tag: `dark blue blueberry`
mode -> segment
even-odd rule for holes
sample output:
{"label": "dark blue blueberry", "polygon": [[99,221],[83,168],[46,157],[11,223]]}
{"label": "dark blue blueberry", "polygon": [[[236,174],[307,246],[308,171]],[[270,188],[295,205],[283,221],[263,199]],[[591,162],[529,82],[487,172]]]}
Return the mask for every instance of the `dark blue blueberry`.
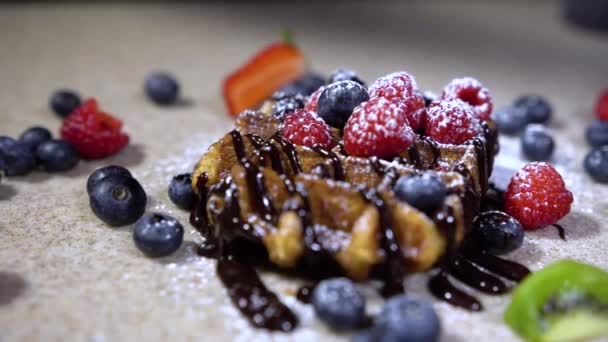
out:
{"label": "dark blue blueberry", "polygon": [[608,122],[603,121],[599,120],[594,120],[591,124],[586,131],[586,138],[588,143],[593,147],[598,147],[608,145]]}
{"label": "dark blue blueberry", "polygon": [[367,92],[366,88],[355,82],[351,81],[342,81],[328,85],[321,94],[318,101],[317,108],[319,116],[325,120],[331,126],[337,128],[342,129],[356,106],[365,101],[369,100],[369,96]]}
{"label": "dark blue blueberry", "polygon": [[526,111],[527,122],[532,123],[545,123],[549,121],[552,115],[552,108],[548,101],[542,97],[537,95],[527,95],[517,98],[514,102],[514,106],[522,108]]}
{"label": "dark blue blueberry", "polygon": [[318,74],[312,72],[305,75],[299,79],[293,82],[288,84],[280,89],[280,92],[290,95],[295,96],[295,95],[308,96],[312,94],[316,90],[325,84],[325,78]]}
{"label": "dark blue blueberry", "polygon": [[356,287],[353,282],[345,278],[335,278],[322,281],[314,288],[312,295],[312,304],[319,319],[333,328],[341,330],[352,329],[359,327],[364,321],[366,317],[365,312],[366,301],[364,297]]}
{"label": "dark blue blueberry", "polygon": [[116,175],[128,178],[132,178],[131,172],[125,168],[121,166],[113,165],[109,165],[96,170],[88,177],[87,182],[87,191],[90,195],[95,186],[103,179],[111,175]]}
{"label": "dark blue blueberry", "polygon": [[46,172],[60,172],[67,171],[75,167],[78,163],[80,159],[77,151],[74,146],[67,142],[62,140],[49,140],[39,145],[36,151],[36,157],[38,162]]}
{"label": "dark blue blueberry", "polygon": [[526,112],[522,107],[509,106],[499,108],[499,109],[493,112],[492,118],[496,124],[497,128],[499,132],[508,135],[515,135],[521,133],[527,125],[527,119]]}
{"label": "dark blue blueberry", "polygon": [[425,106],[428,107],[434,102],[437,101],[438,97],[437,94],[436,94],[431,91],[427,91],[429,90],[425,91],[424,90],[423,97],[425,102]]}
{"label": "dark blue blueberry", "polygon": [[35,155],[27,145],[18,142],[13,144],[7,143],[0,149],[0,159],[2,159],[1,165],[6,176],[16,176],[25,175],[32,171],[36,166],[36,160]]}
{"label": "dark blue blueberry", "polygon": [[19,138],[19,142],[20,142],[28,146],[31,150],[35,152],[39,145],[51,139],[52,139],[52,135],[50,131],[43,127],[36,126],[30,128],[23,132]]}
{"label": "dark blue blueberry", "polygon": [[10,137],[6,136],[0,136],[0,152],[1,152],[13,145],[17,142],[16,140]]}
{"label": "dark blue blueberry", "polygon": [[90,195],[90,205],[92,210],[97,217],[109,225],[114,226],[122,226],[134,223],[142,216],[145,210],[147,200],[146,193],[138,181],[133,178],[116,175],[111,175],[102,179],[94,186]]}
{"label": "dark blue blueberry", "polygon": [[147,214],[142,217],[136,222],[133,233],[133,237],[135,244],[139,250],[149,257],[160,257],[169,255],[176,251],[182,243],[184,231],[183,227],[179,221],[165,214],[156,213]]}
{"label": "dark blue blueberry", "polygon": [[555,146],[554,140],[550,133],[545,128],[545,127],[539,124],[529,124],[526,128],[522,136],[521,141],[522,151],[526,158],[532,161],[540,161],[549,160],[553,153]]}
{"label": "dark blue blueberry", "polygon": [[336,70],[331,74],[327,83],[329,84],[341,81],[352,81],[358,83],[363,86],[365,87],[366,86],[365,82],[361,80],[357,74],[352,70],[344,68],[341,68]]}
{"label": "dark blue blueberry", "polygon": [[179,91],[179,85],[175,78],[168,74],[164,73],[155,73],[148,76],[145,81],[145,91],[148,97],[157,104],[165,105],[174,103],[178,99]]}
{"label": "dark blue blueberry", "polygon": [[505,254],[517,249],[523,244],[524,236],[524,231],[522,226],[516,219],[501,211],[489,211],[481,214],[473,220],[472,237],[478,247],[492,254],[500,255]]}
{"label": "dark blue blueberry", "polygon": [[392,298],[385,303],[380,313],[376,319],[371,329],[358,336],[354,341],[367,342],[377,341],[388,342],[434,342],[439,340],[441,333],[441,324],[438,316],[430,302],[419,298],[406,295],[402,295]]}
{"label": "dark blue blueberry", "polygon": [[424,212],[429,213],[440,207],[443,203],[447,194],[447,187],[439,178],[429,173],[417,175],[411,175],[401,176],[396,183],[394,190],[397,198]]}
{"label": "dark blue blueberry", "polygon": [[290,96],[292,97],[287,97],[277,101],[272,107],[272,114],[276,117],[281,120],[285,117],[286,114],[294,112],[296,109],[300,109],[304,108],[305,104],[303,100],[300,96]]}
{"label": "dark blue blueberry", "polygon": [[584,165],[585,169],[590,176],[597,182],[604,183],[608,183],[608,146],[603,146],[596,148],[592,149],[586,156],[584,161]]}
{"label": "dark blue blueberry", "polygon": [[174,204],[180,208],[186,210],[190,210],[193,208],[196,201],[196,195],[192,188],[192,176],[190,173],[180,174],[181,175],[174,176],[170,183],[169,187],[168,192],[169,197]]}
{"label": "dark blue blueberry", "polygon": [[61,117],[65,117],[72,113],[75,109],[81,105],[81,100],[80,96],[76,93],[70,90],[59,90],[54,93],[51,97],[50,102],[50,106],[55,113]]}

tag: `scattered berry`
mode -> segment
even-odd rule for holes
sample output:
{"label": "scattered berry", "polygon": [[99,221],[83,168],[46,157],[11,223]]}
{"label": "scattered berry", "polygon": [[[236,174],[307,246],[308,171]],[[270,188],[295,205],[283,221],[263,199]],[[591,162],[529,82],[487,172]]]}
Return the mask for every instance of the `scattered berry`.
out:
{"label": "scattered berry", "polygon": [[133,178],[129,170],[121,166],[113,165],[102,167],[96,170],[88,176],[87,183],[87,191],[89,196],[93,190],[100,181],[109,176],[114,175],[123,177],[128,178]]}
{"label": "scattered berry", "polygon": [[365,87],[366,86],[365,82],[361,80],[357,74],[352,70],[344,68],[340,68],[332,72],[327,83],[330,84],[341,81],[352,81],[358,83],[363,86]]}
{"label": "scattered berry", "polygon": [[523,108],[519,107],[511,106],[507,106],[497,110],[492,113],[492,118],[496,124],[497,128],[499,132],[508,135],[514,135],[518,134],[523,131],[527,124],[527,119],[526,112]]}
{"label": "scattered berry", "polygon": [[310,95],[307,102],[305,106],[305,109],[312,112],[317,113],[317,106],[319,98],[325,89],[325,86],[322,86]]}
{"label": "scattered berry", "polygon": [[424,124],[426,120],[426,108],[423,96],[417,91],[414,91],[414,93],[412,96],[402,100],[401,102],[405,107],[405,112],[410,126],[413,130],[417,132],[423,129]]}
{"label": "scattered berry", "polygon": [[19,138],[19,142],[20,142],[27,146],[33,151],[35,152],[38,146],[44,142],[49,141],[52,137],[51,132],[47,129],[43,127],[36,126],[30,128],[23,132]]}
{"label": "scattered berry", "polygon": [[178,249],[182,243],[183,239],[184,229],[180,222],[173,218],[165,214],[155,213],[145,215],[138,220],[135,224],[133,233],[133,237],[135,244],[139,250],[149,257],[161,257],[170,255]]}
{"label": "scattered berry", "polygon": [[477,136],[480,131],[480,125],[473,112],[470,106],[464,102],[456,99],[457,100],[443,100],[430,106],[427,110],[427,120],[425,128],[426,135],[441,143],[459,145],[464,143]]}
{"label": "scattered berry", "polygon": [[180,86],[174,77],[166,73],[154,73],[145,78],[144,88],[149,99],[158,104],[165,105],[174,103],[178,98]]}
{"label": "scattered berry", "polygon": [[55,113],[61,117],[65,117],[72,113],[75,109],[81,105],[81,100],[80,96],[76,93],[70,90],[59,90],[54,93],[51,97],[50,102],[50,106]]}
{"label": "scattered berry", "polygon": [[554,140],[550,133],[545,128],[545,127],[539,124],[529,124],[526,128],[522,136],[521,141],[522,151],[526,157],[528,159],[532,161],[540,161],[549,160],[553,153],[555,145]]}
{"label": "scattered berry", "polygon": [[103,158],[115,154],[124,148],[129,143],[129,136],[122,132],[122,122],[109,114],[103,112],[98,108],[97,101],[93,99],[89,99],[65,119],[61,128],[61,135],[62,139],[74,145],[82,158],[89,159],[94,159]]}
{"label": "scattered berry", "polygon": [[487,88],[485,88],[481,82],[474,78],[468,77],[458,78],[453,80],[445,87],[442,95],[442,99],[459,99],[469,104],[472,108],[475,117],[480,120],[485,120],[489,119],[493,107],[490,94]]}
{"label": "scattered berry", "polygon": [[293,112],[297,109],[301,109],[304,108],[304,100],[301,96],[297,95],[295,96],[288,96],[281,99],[274,103],[272,107],[272,114],[280,120],[284,119],[285,115]]}
{"label": "scattered berry", "polygon": [[447,195],[447,187],[439,178],[429,173],[422,173],[424,174],[401,176],[395,184],[394,191],[397,198],[426,213],[430,213],[442,206]]}
{"label": "scattered berry", "polygon": [[369,88],[370,97],[382,97],[392,101],[396,101],[399,102],[412,96],[415,90],[417,90],[417,85],[414,77],[406,72],[396,72],[377,79]]}
{"label": "scattered berry", "polygon": [[608,145],[608,121],[596,120],[591,123],[591,124],[586,131],[586,138],[588,143],[593,147],[598,147]]}
{"label": "scattered berry", "polygon": [[95,184],[90,194],[90,205],[93,212],[99,219],[112,226],[122,226],[131,224],[138,220],[144,213],[147,201],[146,193],[138,181],[133,178],[116,175],[109,175]]}
{"label": "scattered berry", "polygon": [[541,96],[533,95],[526,95],[518,98],[514,101],[514,105],[517,107],[523,108],[526,112],[527,121],[531,123],[546,123],[550,120],[552,113],[552,108],[548,101]]}
{"label": "scattered berry", "polygon": [[551,165],[541,162],[534,162],[527,165],[512,178],[504,196],[505,203],[504,208],[506,213],[512,216],[520,222],[524,228],[529,230],[540,228],[544,226],[556,223],[570,211],[570,207],[573,200],[572,193],[566,189],[564,182],[560,174]]}
{"label": "scattered berry", "polygon": [[342,81],[328,85],[320,96],[317,105],[317,112],[320,117],[331,126],[337,128],[342,129],[356,106],[369,99],[369,96],[366,89],[358,83],[351,81]]}
{"label": "scattered berry", "polygon": [[0,136],[0,151],[1,151],[13,145],[17,142],[16,140],[10,137],[6,136]]}
{"label": "scattered berry", "polygon": [[287,140],[295,144],[311,147],[318,146],[326,148],[330,148],[334,146],[335,142],[331,133],[331,128],[317,115],[315,113],[300,109],[299,109],[294,112],[286,116],[281,127],[281,135]]}
{"label": "scattered berry", "polygon": [[345,278],[335,278],[322,281],[314,288],[312,295],[312,304],[316,313],[318,318],[333,328],[341,330],[353,329],[358,327],[365,321],[365,309],[366,303],[364,297],[350,280]]}
{"label": "scattered berry", "polygon": [[608,121],[608,88],[603,90],[603,91],[598,98],[595,110],[596,110],[596,114],[598,119],[604,121]]}
{"label": "scattered berry", "polygon": [[584,160],[584,166],[588,174],[597,182],[604,183],[608,183],[608,146],[603,146],[592,149],[586,156]]}
{"label": "scattered berry", "polygon": [[65,141],[52,139],[39,145],[36,150],[36,157],[39,163],[46,172],[60,172],[67,171],[74,168],[78,163],[80,159],[77,151],[72,145]]}
{"label": "scattered berry", "polygon": [[291,83],[281,88],[280,91],[293,96],[297,95],[304,96],[308,96],[321,87],[326,84],[325,83],[324,77],[318,74],[314,73],[309,73]]}
{"label": "scattered berry", "polygon": [[18,176],[25,175],[32,171],[36,166],[36,159],[34,154],[28,146],[18,142],[12,143],[14,144],[7,143],[7,139],[0,150],[0,159],[2,159],[2,167],[6,176]]}
{"label": "scattered berry", "polygon": [[505,254],[515,250],[523,244],[524,236],[523,226],[517,220],[503,212],[499,211],[489,211],[481,214],[473,220],[472,236],[478,247],[492,254]]}
{"label": "scattered berry", "polygon": [[396,341],[419,342],[434,342],[439,340],[441,333],[441,324],[438,316],[433,307],[432,303],[423,299],[407,295],[402,295],[392,298],[385,303],[372,328],[355,340],[368,342],[377,341]]}
{"label": "scattered berry", "polygon": [[344,133],[343,137],[345,150],[350,155],[360,157],[368,157],[375,156],[381,158],[388,158],[393,157],[406,149],[413,144],[415,137],[414,133],[408,124],[404,106],[400,103],[393,102],[384,98],[373,98],[368,101],[361,104],[355,108],[344,129]]}
{"label": "scattered berry", "polygon": [[424,91],[423,96],[426,108],[427,107],[428,107],[434,102],[438,100],[438,95],[431,91],[426,90],[428,91]]}
{"label": "scattered berry", "polygon": [[168,193],[169,197],[174,204],[180,208],[186,210],[191,210],[194,206],[196,200],[196,196],[193,190],[192,185],[192,176],[189,172],[184,174],[174,176],[169,186]]}

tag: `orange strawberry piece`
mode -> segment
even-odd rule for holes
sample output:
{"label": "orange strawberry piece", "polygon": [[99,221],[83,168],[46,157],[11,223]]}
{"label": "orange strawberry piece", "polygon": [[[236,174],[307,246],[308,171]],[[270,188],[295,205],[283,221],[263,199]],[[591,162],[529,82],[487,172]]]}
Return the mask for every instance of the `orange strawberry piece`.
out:
{"label": "orange strawberry piece", "polygon": [[230,114],[235,117],[242,111],[256,106],[282,86],[299,78],[305,73],[306,65],[304,57],[300,50],[290,43],[276,43],[267,47],[258,53],[247,63],[231,74],[223,82],[223,95]]}

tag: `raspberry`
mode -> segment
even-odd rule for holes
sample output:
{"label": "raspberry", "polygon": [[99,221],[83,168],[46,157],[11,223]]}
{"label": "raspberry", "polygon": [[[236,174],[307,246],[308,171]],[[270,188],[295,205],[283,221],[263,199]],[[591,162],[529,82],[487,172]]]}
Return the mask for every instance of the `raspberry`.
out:
{"label": "raspberry", "polygon": [[422,129],[426,120],[426,109],[424,97],[420,93],[419,91],[414,91],[413,95],[409,97],[402,100],[401,102],[405,107],[405,112],[410,126],[414,131],[418,131]]}
{"label": "raspberry", "polygon": [[608,121],[608,88],[602,92],[598,98],[596,106],[596,114],[599,119],[603,121]]}
{"label": "raspberry", "polygon": [[322,86],[319,88],[311,94],[305,106],[305,110],[312,112],[317,113],[317,106],[320,95],[322,94],[325,89],[325,86]]}
{"label": "raspberry", "polygon": [[477,118],[481,120],[488,120],[492,111],[493,106],[491,100],[490,92],[479,81],[474,78],[468,77],[458,78],[453,80],[445,87],[442,95],[442,99],[459,99],[471,105],[474,113]]}
{"label": "raspberry", "polygon": [[102,112],[99,108],[95,99],[89,99],[77,108],[68,116],[64,120],[60,131],[63,140],[67,141],[73,145],[77,150],[82,158],[89,159],[96,159],[106,157],[114,154],[118,152],[128,144],[129,140],[129,136],[121,132],[122,122],[109,114]]}
{"label": "raspberry", "polygon": [[395,72],[380,78],[377,80],[370,86],[368,91],[371,97],[382,97],[394,101],[400,101],[405,100],[413,95],[415,90],[417,90],[417,85],[414,77],[406,72]]}
{"label": "raspberry", "polygon": [[415,135],[408,123],[403,104],[393,102],[384,98],[373,98],[368,101],[361,104],[355,108],[344,129],[344,147],[347,153],[353,156],[364,157],[376,156],[382,158],[389,158],[398,154],[406,149],[414,143]]}
{"label": "raspberry", "polygon": [[309,147],[318,146],[326,148],[330,148],[334,146],[335,142],[331,133],[331,128],[317,115],[313,112],[300,109],[297,110],[286,116],[281,127],[281,133],[284,138],[294,144],[307,146]]}
{"label": "raspberry", "polygon": [[513,177],[504,195],[505,204],[504,209],[507,213],[515,218],[528,230],[536,229],[544,226],[556,223],[569,212],[573,197],[572,193],[566,189],[564,182],[560,174],[549,164],[542,162],[529,163]]}
{"label": "raspberry", "polygon": [[427,118],[425,130],[426,135],[441,143],[459,145],[477,136],[480,130],[480,126],[479,121],[475,118],[471,107],[467,104],[460,100],[441,100],[440,102],[432,104],[427,111]]}

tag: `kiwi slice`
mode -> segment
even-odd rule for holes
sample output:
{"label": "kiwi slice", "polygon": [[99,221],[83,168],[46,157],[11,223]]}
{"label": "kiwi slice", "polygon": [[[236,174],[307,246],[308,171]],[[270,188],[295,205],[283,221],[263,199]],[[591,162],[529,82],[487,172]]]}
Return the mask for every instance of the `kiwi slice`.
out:
{"label": "kiwi slice", "polygon": [[541,270],[530,275],[517,287],[513,294],[512,300],[504,315],[505,322],[518,334],[527,341],[572,341],[601,336],[608,336],[608,272],[593,266],[570,260],[561,260],[550,265]]}

